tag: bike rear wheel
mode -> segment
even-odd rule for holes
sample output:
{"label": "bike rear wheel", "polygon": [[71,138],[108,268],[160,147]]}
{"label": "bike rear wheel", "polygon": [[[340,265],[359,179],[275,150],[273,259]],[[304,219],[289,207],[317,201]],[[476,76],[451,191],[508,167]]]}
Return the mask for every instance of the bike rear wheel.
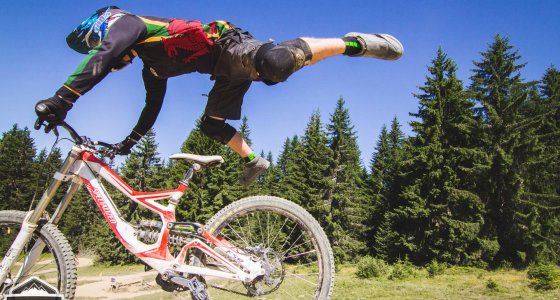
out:
{"label": "bike rear wheel", "polygon": [[[40,220],[38,228],[33,235],[30,241],[25,246],[21,254],[14,263],[9,272],[7,280],[17,275],[25,258],[33,246],[38,241],[44,242],[45,246],[37,262],[32,266],[27,274],[19,279],[18,284],[30,277],[35,276],[47,282],[57,288],[61,294],[65,295],[65,299],[73,299],[76,287],[77,279],[77,274],[75,258],[70,245],[66,239],[56,226],[45,221],[47,220]],[[6,252],[10,247],[19,232],[22,223],[27,213],[22,211],[0,211],[0,253],[3,257]],[[8,292],[11,284],[5,282],[0,284],[0,295],[2,296]]]}
{"label": "bike rear wheel", "polygon": [[[281,198],[269,196],[255,196],[242,199],[231,204],[219,211],[206,225],[208,231],[215,236],[222,237],[240,249],[253,255],[256,259],[264,261],[263,265],[267,271],[266,275],[249,284],[245,284],[213,278],[206,278],[210,293],[214,296],[227,292],[241,293],[259,297],[259,299],[296,299],[329,299],[333,291],[335,270],[333,254],[328,240],[323,230],[315,219],[306,211],[295,203]],[[211,267],[216,262],[206,261],[207,267]],[[216,263],[213,267],[224,269]]]}

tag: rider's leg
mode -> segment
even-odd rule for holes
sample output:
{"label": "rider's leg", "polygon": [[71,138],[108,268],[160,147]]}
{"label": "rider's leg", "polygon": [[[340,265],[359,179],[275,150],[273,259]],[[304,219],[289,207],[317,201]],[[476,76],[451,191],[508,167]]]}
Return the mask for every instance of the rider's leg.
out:
{"label": "rider's leg", "polygon": [[311,65],[323,59],[344,53],[346,46],[343,40],[339,38],[314,38],[304,37],[300,39],[305,41],[311,50],[312,56],[311,60],[306,61],[304,65]]}
{"label": "rider's leg", "polygon": [[233,127],[226,123],[224,118],[219,117],[215,116],[204,116],[201,123],[201,130],[204,134],[213,139],[229,146],[233,150],[237,153],[243,158],[246,158],[252,151],[249,146],[242,137]]}
{"label": "rider's leg", "polygon": [[348,34],[343,38],[314,38],[304,37],[300,39],[306,42],[310,49],[312,54],[312,59],[306,62],[306,65],[311,65],[323,59],[340,54],[349,54],[344,52],[346,52],[348,47],[358,47],[359,49],[348,56],[364,56],[381,59],[394,60],[398,59],[402,56],[403,50],[402,44],[395,38],[386,34],[366,34],[353,32]]}
{"label": "rider's leg", "polygon": [[234,136],[232,138],[227,144],[230,148],[240,155],[244,159],[248,157],[252,153],[254,153],[250,147],[244,139],[239,133],[240,132],[236,132]]}
{"label": "rider's leg", "polygon": [[244,170],[239,182],[243,185],[248,185],[257,177],[266,171],[271,163],[264,158],[256,155],[254,153],[241,134],[228,124],[226,123],[224,118],[213,116],[205,116],[201,124],[201,131],[211,138],[226,144],[243,158],[245,162]]}
{"label": "rider's leg", "polygon": [[387,60],[394,60],[398,59],[402,56],[403,50],[402,44],[395,38],[386,34],[368,34],[352,32],[341,38],[311,38],[307,37],[299,38],[280,43],[276,46],[272,44],[265,44],[258,49],[255,56],[256,69],[261,78],[267,83],[275,83],[286,81],[289,76],[303,67],[317,62],[326,58],[341,54],[352,56],[362,56]]}

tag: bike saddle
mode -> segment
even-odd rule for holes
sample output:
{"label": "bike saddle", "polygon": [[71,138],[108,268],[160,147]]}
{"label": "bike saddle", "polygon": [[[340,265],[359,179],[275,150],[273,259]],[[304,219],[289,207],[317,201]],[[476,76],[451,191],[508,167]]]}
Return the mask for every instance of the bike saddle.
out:
{"label": "bike saddle", "polygon": [[207,156],[199,155],[184,153],[177,153],[179,154],[174,154],[169,157],[170,159],[190,161],[196,163],[197,163],[203,166],[209,167],[217,165],[224,163],[224,159],[220,156],[219,155]]}

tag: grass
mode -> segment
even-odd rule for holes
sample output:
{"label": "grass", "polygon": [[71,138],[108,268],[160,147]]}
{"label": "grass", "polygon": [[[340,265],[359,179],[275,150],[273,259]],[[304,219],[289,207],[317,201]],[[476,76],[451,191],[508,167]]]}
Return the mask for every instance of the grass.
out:
{"label": "grass", "polygon": [[[560,289],[547,292],[538,292],[529,287],[530,282],[525,271],[508,270],[490,271],[474,268],[455,267],[445,270],[444,274],[430,278],[426,270],[420,270],[418,276],[404,280],[372,279],[360,279],[355,276],[356,266],[344,266],[337,274],[333,299],[560,299]],[[487,287],[489,282],[493,282],[492,288]]]}
{"label": "grass", "polygon": [[140,272],[144,271],[144,265],[133,265],[117,266],[113,266],[109,267],[104,265],[95,265],[88,267],[82,268],[78,268],[78,278],[88,276],[96,276],[105,274],[118,275],[123,275]]}
{"label": "grass", "polygon": [[[425,269],[420,269],[414,277],[401,280],[379,279],[361,279],[356,276],[357,267],[353,265],[342,265],[336,275],[336,283],[332,299],[340,300],[381,299],[560,299],[560,289],[541,292],[532,289],[526,271],[510,270],[489,271],[477,268],[453,267],[445,270],[443,274],[430,277]],[[115,274],[125,274],[129,272],[142,270],[143,266],[106,267],[98,266],[80,269],[80,275],[84,274],[95,275],[101,272]],[[228,293],[212,289],[211,294],[213,300],[228,299],[234,300],[267,299],[289,299],[278,293],[273,294],[269,297],[250,298],[245,296]],[[163,291],[154,294],[133,298],[142,300],[155,299],[187,299],[185,295],[181,297]]]}

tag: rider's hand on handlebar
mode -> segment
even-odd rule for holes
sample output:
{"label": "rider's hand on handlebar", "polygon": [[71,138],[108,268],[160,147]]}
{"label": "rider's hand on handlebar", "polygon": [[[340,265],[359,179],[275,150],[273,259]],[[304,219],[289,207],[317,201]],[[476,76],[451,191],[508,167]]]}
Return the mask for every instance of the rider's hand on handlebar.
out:
{"label": "rider's hand on handlebar", "polygon": [[119,155],[127,155],[131,153],[131,148],[137,143],[128,137],[119,143],[113,145],[114,150],[115,148],[115,153]]}
{"label": "rider's hand on handlebar", "polygon": [[66,116],[68,111],[72,108],[73,104],[60,98],[57,94],[54,96],[44,100],[38,101],[35,107],[35,111],[38,117],[35,127],[35,129],[39,129],[44,121],[48,122],[47,128],[52,127],[58,125],[63,122]]}

